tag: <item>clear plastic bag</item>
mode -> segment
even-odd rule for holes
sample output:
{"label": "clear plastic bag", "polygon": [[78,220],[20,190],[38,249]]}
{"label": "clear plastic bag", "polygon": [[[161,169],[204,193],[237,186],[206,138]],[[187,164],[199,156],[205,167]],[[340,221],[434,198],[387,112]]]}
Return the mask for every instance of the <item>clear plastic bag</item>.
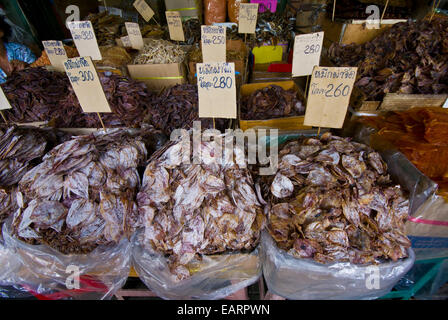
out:
{"label": "clear plastic bag", "polygon": [[111,247],[98,247],[89,254],[71,255],[65,255],[45,245],[30,245],[12,236],[11,229],[12,220],[10,219],[3,225],[3,234],[6,248],[18,259],[19,266],[15,268],[13,275],[9,277],[8,284],[19,285],[38,299],[48,300],[67,299],[80,299],[87,300],[110,299],[125,283],[128,277],[130,269],[131,245],[127,239],[123,239],[118,245]]}
{"label": "clear plastic bag", "polygon": [[261,261],[259,257],[258,248],[250,253],[236,253],[222,254],[210,256],[203,256],[202,261],[195,261],[189,264],[189,268],[196,271],[190,278],[177,282],[175,276],[171,273],[167,263],[167,259],[161,254],[155,251],[149,246],[145,246],[139,238],[143,236],[143,230],[139,230],[134,235],[132,239],[133,246],[132,253],[133,266],[141,279],[149,289],[164,299],[190,300],[195,299],[212,300],[224,298],[256,282],[261,275],[262,271]]}
{"label": "clear plastic bag", "polygon": [[[348,262],[344,263],[334,263],[323,265],[308,259],[299,259],[278,248],[268,233],[262,232],[261,257],[263,265],[263,273],[269,290],[273,293],[288,299],[319,299],[323,300],[338,299],[375,299],[387,294],[402,277],[410,270],[414,263],[415,257],[413,250],[409,248],[409,257],[401,261],[380,264],[377,269],[371,266],[356,265]],[[379,274],[379,285],[376,287],[375,278]]]}

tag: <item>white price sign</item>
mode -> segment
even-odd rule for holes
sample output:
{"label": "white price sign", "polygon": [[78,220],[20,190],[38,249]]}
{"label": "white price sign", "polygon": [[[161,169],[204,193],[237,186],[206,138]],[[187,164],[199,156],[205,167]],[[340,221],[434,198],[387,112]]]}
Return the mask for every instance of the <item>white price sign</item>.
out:
{"label": "white price sign", "polygon": [[143,48],[144,44],[142,36],[139,25],[137,23],[129,22],[125,22],[125,26],[128,34],[129,42],[131,43],[131,47],[134,49],[140,50]]}
{"label": "white price sign", "polygon": [[102,56],[98,46],[97,40],[94,31],[91,21],[73,21],[68,23],[69,28],[78,51],[80,55],[86,57],[90,57],[94,60],[102,60]]}
{"label": "white price sign", "polygon": [[42,43],[50,61],[52,66],[56,68],[56,69],[60,71],[64,71],[64,67],[63,65],[64,61],[68,59],[65,49],[62,42],[60,41],[42,41]]}
{"label": "white price sign", "polygon": [[300,35],[296,36],[295,39],[293,55],[292,76],[297,77],[311,75],[314,67],[319,66],[320,62],[322,48],[324,35],[324,31],[315,33]]}

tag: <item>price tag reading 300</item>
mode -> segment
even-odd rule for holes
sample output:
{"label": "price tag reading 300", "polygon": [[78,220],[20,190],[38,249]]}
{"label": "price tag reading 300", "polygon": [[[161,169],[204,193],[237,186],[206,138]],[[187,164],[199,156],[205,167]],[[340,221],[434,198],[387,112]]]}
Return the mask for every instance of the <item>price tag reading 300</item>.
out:
{"label": "price tag reading 300", "polygon": [[316,32],[318,33],[305,34],[296,36],[294,46],[293,57],[292,76],[297,77],[311,75],[312,71],[315,66],[319,66],[320,62],[323,40],[324,36],[324,32]]}
{"label": "price tag reading 300", "polygon": [[91,57],[77,57],[79,58],[67,59],[64,63],[64,68],[82,108],[84,112],[88,113],[99,112],[112,112],[109,105],[95,69]]}
{"label": "price tag reading 300", "polygon": [[329,128],[342,128],[356,77],[357,71],[357,67],[316,67],[313,69],[307,104],[304,124],[308,126],[324,127]]}
{"label": "price tag reading 300", "polygon": [[199,117],[204,118],[229,118],[236,119],[237,112],[236,101],[235,67],[234,63],[198,63],[196,68],[197,72],[199,103]]}

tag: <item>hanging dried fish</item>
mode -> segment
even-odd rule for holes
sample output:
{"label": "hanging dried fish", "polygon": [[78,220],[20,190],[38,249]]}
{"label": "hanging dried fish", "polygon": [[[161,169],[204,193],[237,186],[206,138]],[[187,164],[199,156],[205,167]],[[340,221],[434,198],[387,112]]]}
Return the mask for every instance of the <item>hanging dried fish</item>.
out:
{"label": "hanging dried fish", "polygon": [[387,172],[387,167],[380,155],[368,146],[335,136],[328,132],[322,135],[321,139],[311,138],[301,141],[293,141],[286,144],[279,153],[279,167],[274,177],[264,178],[263,191],[265,199],[269,200],[270,216],[268,230],[279,247],[300,258],[311,258],[320,263],[349,261],[356,264],[377,263],[389,259],[396,260],[407,257],[407,249],[411,244],[405,233],[404,224],[408,215],[409,203],[400,186],[392,183]]}
{"label": "hanging dried fish", "polygon": [[[140,216],[144,222],[145,230],[144,242],[156,250],[169,256],[171,272],[181,279],[191,276],[187,266],[196,256],[227,252],[253,249],[257,244],[264,221],[263,211],[257,199],[250,173],[245,165],[238,165],[233,155],[228,162],[224,163],[218,158],[219,150],[223,150],[225,146],[216,141],[201,143],[202,164],[192,164],[190,154],[190,164],[183,163],[182,141],[169,143],[155,154],[149,162],[143,177],[142,187],[137,197]],[[234,155],[239,154],[244,151],[234,147]]]}
{"label": "hanging dried fish", "polygon": [[98,245],[118,243],[123,236],[129,236],[139,224],[135,197],[140,181],[137,168],[145,163],[147,151],[144,141],[146,137],[155,131],[150,130],[136,134],[126,130],[109,129],[107,134],[97,132],[87,136],[76,137],[52,149],[44,158],[42,163],[26,173],[19,183],[18,201],[19,209],[15,214],[13,224],[14,234],[22,240],[32,244],[46,244],[65,254],[72,253],[88,253]]}
{"label": "hanging dried fish", "polygon": [[263,120],[275,118],[284,117],[303,115],[305,112],[305,108],[301,101],[298,98],[297,93],[293,90],[285,90],[281,87],[276,85],[271,85],[264,88],[256,90],[250,95],[243,97],[241,107],[241,118],[247,120]]}
{"label": "hanging dried fish", "polygon": [[147,42],[134,60],[134,64],[161,64],[178,63],[182,63],[186,57],[187,51],[181,46],[165,40],[156,40],[152,39]]}

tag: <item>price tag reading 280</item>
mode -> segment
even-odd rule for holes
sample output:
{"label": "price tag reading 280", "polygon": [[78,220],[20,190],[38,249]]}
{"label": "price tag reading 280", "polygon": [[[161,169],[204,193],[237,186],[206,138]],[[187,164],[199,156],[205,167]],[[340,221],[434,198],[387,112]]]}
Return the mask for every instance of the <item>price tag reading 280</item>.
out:
{"label": "price tag reading 280", "polygon": [[357,67],[319,67],[315,66],[313,70],[311,79],[304,124],[310,126],[333,128],[342,128],[356,77],[357,71]]}
{"label": "price tag reading 280", "polygon": [[99,112],[112,112],[109,105],[95,69],[91,57],[77,57],[79,58],[67,59],[64,63],[64,68],[82,108],[84,112],[88,113]]}
{"label": "price tag reading 280", "polygon": [[68,58],[64,47],[62,42],[60,41],[42,41],[45,50],[53,67],[60,71],[64,71],[63,62]]}
{"label": "price tag reading 280", "polygon": [[94,31],[91,21],[73,21],[68,23],[72,36],[80,56],[88,57],[89,56],[94,60],[102,60],[102,56],[98,46],[97,40]]}
{"label": "price tag reading 280", "polygon": [[199,117],[204,118],[229,118],[236,119],[237,111],[236,98],[235,67],[234,63],[198,63],[196,68],[197,72],[199,103]]}
{"label": "price tag reading 280", "polygon": [[292,73],[293,77],[297,77],[311,75],[312,71],[315,66],[319,66],[321,55],[323,40],[324,36],[324,32],[316,32],[318,33],[305,34],[296,36],[295,39],[293,55],[293,60]]}

